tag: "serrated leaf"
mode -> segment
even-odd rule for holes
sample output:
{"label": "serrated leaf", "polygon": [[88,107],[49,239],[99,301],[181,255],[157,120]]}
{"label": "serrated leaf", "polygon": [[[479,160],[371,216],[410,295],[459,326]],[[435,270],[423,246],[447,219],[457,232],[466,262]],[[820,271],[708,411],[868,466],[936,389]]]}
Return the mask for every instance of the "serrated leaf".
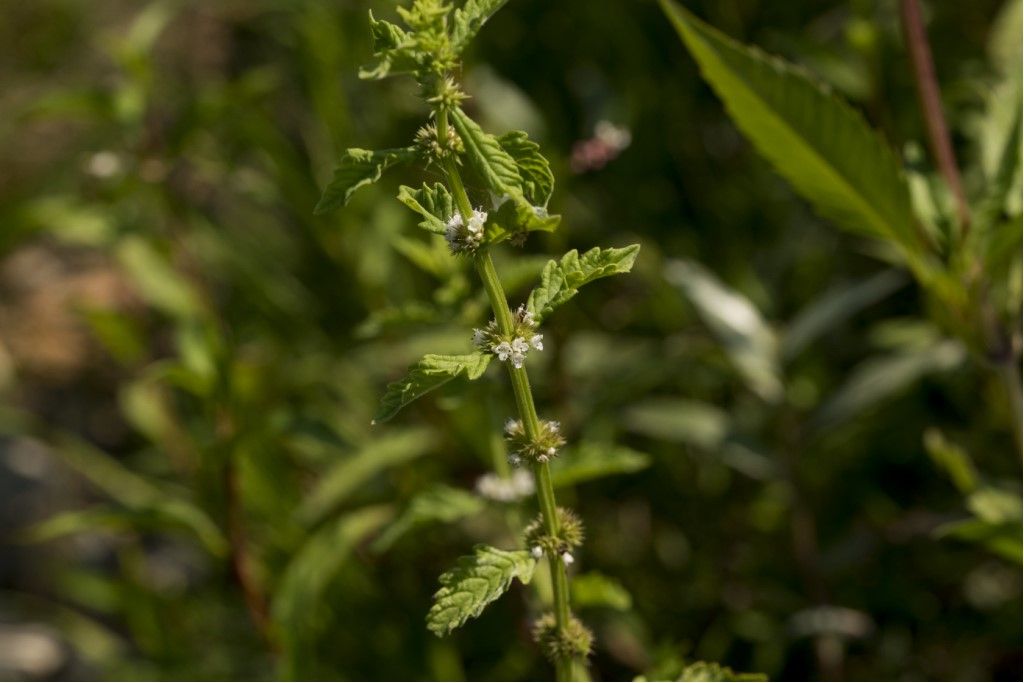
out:
{"label": "serrated leaf", "polygon": [[484,545],[477,545],[474,549],[474,554],[460,558],[455,568],[442,574],[440,578],[441,588],[434,594],[434,603],[427,616],[427,628],[438,636],[445,636],[468,620],[479,616],[485,607],[507,591],[513,579],[517,578],[524,584],[530,583],[537,561],[526,550],[505,551]]}
{"label": "serrated leaf", "polygon": [[463,6],[455,10],[452,16],[452,25],[450,36],[453,49],[457,54],[462,52],[468,44],[475,36],[490,17],[500,9],[509,0],[467,0]]}
{"label": "serrated leaf", "polygon": [[314,214],[321,215],[344,206],[356,190],[379,180],[385,170],[397,164],[408,162],[415,159],[417,152],[415,147],[375,150],[351,148],[343,155],[334,171],[332,179],[324,190],[321,198],[314,210]]}
{"label": "serrated leaf", "polygon": [[716,277],[697,263],[680,259],[669,262],[664,270],[666,279],[682,291],[696,308],[701,318],[722,345],[733,364],[753,391],[767,401],[777,401],[781,396],[782,390],[776,337],[755,306],[746,297],[727,287]]}
{"label": "serrated leaf", "polygon": [[384,552],[405,534],[421,526],[436,522],[443,523],[450,523],[479,513],[485,508],[485,503],[481,498],[469,492],[442,485],[436,485],[414,497],[399,518],[389,525],[373,544],[373,549],[377,552]]}
{"label": "serrated leaf", "polygon": [[476,352],[471,354],[457,355],[446,355],[428,354],[413,367],[404,378],[389,385],[374,421],[376,423],[391,419],[402,408],[418,398],[464,373],[471,381],[479,378],[486,369],[493,355]]}
{"label": "serrated leaf", "polygon": [[478,124],[457,107],[451,112],[450,121],[463,142],[464,154],[469,166],[491,192],[498,196],[508,195],[513,198],[522,196],[522,181],[515,159],[503,149],[495,136],[485,133]]}
{"label": "serrated leaf", "polygon": [[845,286],[838,287],[826,292],[801,311],[787,328],[781,340],[782,357],[786,359],[793,359],[813,341],[859,311],[881,300],[901,287],[906,281],[905,276],[896,270],[885,270],[868,279]]}
{"label": "serrated leaf", "polygon": [[601,249],[596,247],[580,256],[576,250],[571,250],[562,257],[560,261],[549,261],[542,272],[540,285],[530,293],[526,306],[535,316],[539,322],[544,319],[556,308],[566,302],[578,293],[579,287],[601,278],[630,271],[640,248],[639,244],[621,248]]}
{"label": "serrated leaf", "polygon": [[848,230],[897,242],[912,254],[918,248],[908,189],[897,158],[882,138],[866,124],[862,116],[796,67],[741,44],[703,22],[671,0],[660,0],[661,5],[699,66],[704,77],[720,97],[737,126],[790,183],[826,217]]}
{"label": "serrated leaf", "polygon": [[421,189],[416,190],[407,186],[400,186],[398,198],[401,202],[424,218],[418,225],[422,228],[432,233],[445,234],[447,220],[455,213],[454,201],[448,190],[440,182],[431,187],[425,183]]}
{"label": "serrated leaf", "polygon": [[594,443],[583,443],[578,448],[572,449],[553,461],[551,465],[551,475],[552,485],[556,487],[564,487],[612,475],[636,472],[647,468],[652,461],[648,455],[625,447]]}
{"label": "serrated leaf", "polygon": [[546,206],[554,188],[554,177],[547,159],[541,154],[539,145],[529,139],[526,133],[521,131],[511,131],[498,138],[498,143],[514,160],[517,165],[522,182],[522,189],[526,198],[533,206]]}
{"label": "serrated leaf", "polygon": [[377,62],[370,66],[359,68],[359,78],[378,80],[394,75],[409,73],[415,71],[419,65],[416,59],[416,46],[410,34],[391,22],[375,19],[371,10],[369,16],[371,36],[371,43]]}
{"label": "serrated leaf", "polygon": [[767,676],[763,674],[749,673],[736,673],[730,668],[717,663],[698,661],[687,665],[680,674],[678,681],[736,682],[757,681],[768,681]]}

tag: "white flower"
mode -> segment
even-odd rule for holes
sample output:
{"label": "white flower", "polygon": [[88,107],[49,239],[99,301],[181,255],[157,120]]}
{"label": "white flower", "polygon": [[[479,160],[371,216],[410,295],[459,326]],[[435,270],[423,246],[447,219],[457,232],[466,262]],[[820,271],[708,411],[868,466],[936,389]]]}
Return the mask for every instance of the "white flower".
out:
{"label": "white flower", "polygon": [[450,246],[454,247],[458,239],[460,229],[463,225],[463,219],[460,213],[456,212],[449,219],[446,224],[445,237]]}
{"label": "white flower", "polygon": [[534,481],[531,473],[521,469],[516,471],[508,478],[503,478],[494,473],[489,473],[482,476],[477,480],[475,488],[481,496],[499,502],[512,502],[530,495],[534,492]]}
{"label": "white flower", "polygon": [[511,348],[516,352],[522,354],[526,354],[529,350],[529,345],[524,338],[518,337],[511,343]]}
{"label": "white flower", "polygon": [[498,357],[500,361],[506,361],[513,352],[512,348],[509,343],[503,341],[493,347],[493,351]]}
{"label": "white flower", "polygon": [[484,342],[486,337],[484,330],[474,328],[473,333],[473,343],[477,346],[481,346]]}
{"label": "white flower", "polygon": [[519,369],[523,367],[525,359],[525,354],[514,352],[511,356],[512,363],[515,368]]}
{"label": "white flower", "polygon": [[507,459],[509,464],[513,467],[519,467],[522,463],[522,457],[517,453],[510,453]]}
{"label": "white flower", "polygon": [[539,546],[534,546],[530,551],[533,558],[539,560],[543,555],[543,549]]}
{"label": "white flower", "polygon": [[534,348],[539,351],[543,350],[543,334],[536,334],[531,337],[530,341],[530,345]]}
{"label": "white flower", "polygon": [[468,221],[467,229],[470,234],[477,235],[482,234],[484,223],[486,222],[488,214],[478,209],[474,209],[472,214]]}
{"label": "white flower", "polygon": [[556,456],[556,449],[553,447],[549,447],[547,451],[547,456],[552,457]]}
{"label": "white flower", "polygon": [[564,552],[562,555],[562,560],[566,565],[570,565],[574,563],[574,558],[572,554],[568,552]]}

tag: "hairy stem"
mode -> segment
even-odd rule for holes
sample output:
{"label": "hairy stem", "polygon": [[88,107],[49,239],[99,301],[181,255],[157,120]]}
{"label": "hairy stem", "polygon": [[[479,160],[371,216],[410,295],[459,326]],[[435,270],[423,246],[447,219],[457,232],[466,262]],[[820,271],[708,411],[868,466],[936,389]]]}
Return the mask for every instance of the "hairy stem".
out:
{"label": "hairy stem", "polygon": [[935,72],[932,54],[925,29],[919,0],[901,0],[901,15],[904,32],[913,69],[918,96],[925,121],[931,149],[939,168],[955,199],[963,237],[968,233],[970,217],[952,144],[942,108],[940,92]]}

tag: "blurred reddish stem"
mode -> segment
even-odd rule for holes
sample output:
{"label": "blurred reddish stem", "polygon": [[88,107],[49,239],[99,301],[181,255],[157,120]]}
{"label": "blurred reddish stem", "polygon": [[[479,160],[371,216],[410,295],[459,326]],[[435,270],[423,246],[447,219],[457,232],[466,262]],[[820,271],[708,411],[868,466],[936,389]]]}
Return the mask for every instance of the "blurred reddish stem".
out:
{"label": "blurred reddish stem", "polygon": [[925,121],[932,153],[946,182],[949,186],[956,200],[958,214],[964,236],[969,228],[970,217],[954,152],[942,108],[940,92],[936,77],[932,54],[924,24],[919,0],[901,0],[901,17],[908,51],[911,59],[919,101]]}

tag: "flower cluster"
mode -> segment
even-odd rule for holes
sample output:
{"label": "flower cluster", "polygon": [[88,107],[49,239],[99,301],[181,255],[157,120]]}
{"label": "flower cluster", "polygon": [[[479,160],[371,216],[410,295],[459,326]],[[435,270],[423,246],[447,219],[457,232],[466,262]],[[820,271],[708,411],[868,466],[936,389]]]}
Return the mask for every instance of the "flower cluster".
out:
{"label": "flower cluster", "polygon": [[530,349],[543,350],[543,335],[536,332],[537,323],[532,312],[524,305],[520,305],[518,309],[513,313],[513,328],[511,334],[507,337],[501,334],[495,321],[490,321],[484,329],[474,329],[473,342],[482,351],[494,353],[501,362],[510,361],[516,369],[523,367],[526,356]]}
{"label": "flower cluster", "polygon": [[449,219],[446,225],[445,238],[452,252],[457,253],[473,252],[482,244],[484,237],[484,225],[488,217],[487,213],[475,208],[467,221],[457,210]]}
{"label": "flower cluster", "polygon": [[422,152],[428,163],[436,159],[440,159],[452,154],[462,153],[464,150],[462,141],[452,127],[448,127],[446,140],[440,140],[436,126],[432,124],[427,124],[418,130],[415,137],[415,142]]}
{"label": "flower cluster", "polygon": [[514,466],[520,466],[525,460],[543,463],[558,455],[558,451],[566,443],[560,432],[560,425],[557,421],[545,420],[539,422],[539,432],[533,439],[528,435],[521,420],[510,418],[505,425],[505,435],[510,447],[509,462]]}
{"label": "flower cluster", "polygon": [[554,614],[546,614],[536,621],[533,630],[534,637],[546,656],[552,661],[557,661],[561,659],[579,657],[587,657],[591,652],[593,640],[593,634],[573,615],[563,629],[559,629]]}
{"label": "flower cluster", "polygon": [[513,472],[511,477],[504,478],[492,473],[481,476],[476,483],[476,490],[481,496],[497,502],[512,502],[532,495],[535,491],[535,483],[532,475],[529,471],[520,469]]}
{"label": "flower cluster", "polygon": [[575,561],[572,551],[582,545],[584,538],[584,527],[578,516],[569,509],[558,507],[557,512],[558,532],[553,535],[548,533],[543,518],[538,516],[524,531],[525,542],[534,558],[539,559],[546,553],[553,556],[560,555],[567,566]]}

